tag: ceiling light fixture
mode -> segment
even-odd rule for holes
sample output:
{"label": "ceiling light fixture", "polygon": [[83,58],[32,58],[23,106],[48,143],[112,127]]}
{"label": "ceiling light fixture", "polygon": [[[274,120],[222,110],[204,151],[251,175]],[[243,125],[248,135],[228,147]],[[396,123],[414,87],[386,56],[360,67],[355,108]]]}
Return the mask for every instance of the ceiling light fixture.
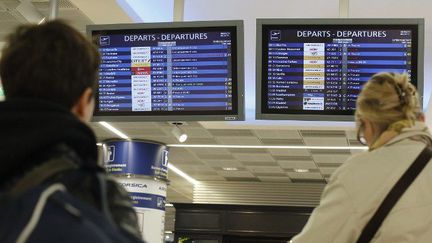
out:
{"label": "ceiling light fixture", "polygon": [[366,150],[369,148],[365,146],[295,146],[273,145],[230,145],[208,144],[169,144],[166,146],[170,147],[191,148],[231,148],[254,149],[261,149],[259,148],[266,149],[300,149],[321,150]]}
{"label": "ceiling light fixture", "polygon": [[38,24],[38,25],[42,24],[46,21],[46,17],[45,17],[39,21]]}
{"label": "ceiling light fixture", "polygon": [[309,172],[309,169],[294,169],[295,172],[300,173],[305,173]]}
{"label": "ceiling light fixture", "polygon": [[43,22],[45,18],[32,3],[28,0],[24,1],[23,1],[16,7],[16,11],[21,14],[24,18],[26,20],[30,23],[40,24],[43,23]]}
{"label": "ceiling light fixture", "polygon": [[180,122],[176,122],[171,124],[175,125],[174,126],[171,132],[176,138],[180,143],[184,143],[187,140],[188,136],[183,129],[180,128],[181,124],[182,125],[184,124]]}
{"label": "ceiling light fixture", "polygon": [[172,164],[168,164],[168,169],[172,171],[178,175],[182,177],[194,185],[195,185],[199,184],[199,182],[188,175],[173,165]]}
{"label": "ceiling light fixture", "polygon": [[99,124],[100,124],[107,129],[118,136],[124,139],[129,140],[131,139],[125,134],[117,129],[107,122],[103,121],[100,121]]}
{"label": "ceiling light fixture", "polygon": [[223,167],[222,169],[226,171],[236,171],[239,169],[235,167]]}
{"label": "ceiling light fixture", "polygon": [[166,207],[173,207],[174,205],[170,203],[166,203],[165,206]]}

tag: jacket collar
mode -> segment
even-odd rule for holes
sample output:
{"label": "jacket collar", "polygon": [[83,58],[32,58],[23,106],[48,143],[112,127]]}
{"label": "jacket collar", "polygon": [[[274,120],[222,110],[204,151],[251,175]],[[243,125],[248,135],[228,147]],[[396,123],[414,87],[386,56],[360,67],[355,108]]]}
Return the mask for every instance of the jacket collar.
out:
{"label": "jacket collar", "polygon": [[414,125],[414,126],[408,128],[404,128],[401,133],[383,145],[385,146],[389,146],[399,142],[408,138],[416,136],[420,136],[432,141],[432,136],[428,128],[425,123],[417,121]]}

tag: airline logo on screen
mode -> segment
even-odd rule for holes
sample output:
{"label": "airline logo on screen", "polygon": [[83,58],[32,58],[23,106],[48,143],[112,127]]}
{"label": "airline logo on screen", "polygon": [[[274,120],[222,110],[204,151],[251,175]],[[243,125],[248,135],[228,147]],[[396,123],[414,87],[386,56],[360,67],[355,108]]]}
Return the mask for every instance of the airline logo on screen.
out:
{"label": "airline logo on screen", "polygon": [[99,41],[100,46],[103,46],[110,45],[110,37],[108,36],[100,36]]}
{"label": "airline logo on screen", "polygon": [[281,39],[281,31],[279,30],[271,30],[270,33],[270,39],[273,41],[280,41]]}

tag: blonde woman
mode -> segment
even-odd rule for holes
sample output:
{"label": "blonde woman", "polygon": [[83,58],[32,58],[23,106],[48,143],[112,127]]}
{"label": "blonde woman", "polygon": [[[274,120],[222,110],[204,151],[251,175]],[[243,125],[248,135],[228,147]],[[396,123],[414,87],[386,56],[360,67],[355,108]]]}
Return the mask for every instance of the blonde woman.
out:
{"label": "blonde woman", "polygon": [[[375,75],[366,83],[357,100],[356,116],[358,139],[368,145],[369,151],[353,156],[334,172],[323,193],[320,204],[313,212],[308,222],[301,233],[292,239],[293,243],[342,243],[357,242],[363,229],[389,192],[426,146],[431,146],[432,138],[427,128],[423,122],[424,117],[420,109],[418,93],[406,74],[380,73]],[[409,242],[432,242],[432,164],[427,156],[425,167],[396,203],[384,220],[371,242],[384,242],[388,243]]]}

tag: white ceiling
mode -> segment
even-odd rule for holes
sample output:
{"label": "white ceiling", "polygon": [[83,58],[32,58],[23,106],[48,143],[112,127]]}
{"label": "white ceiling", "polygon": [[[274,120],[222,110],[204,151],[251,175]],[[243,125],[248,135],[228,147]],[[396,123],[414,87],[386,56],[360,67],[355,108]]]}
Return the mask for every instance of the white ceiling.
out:
{"label": "white ceiling", "polygon": [[[263,182],[298,184],[324,184],[334,170],[338,167],[351,155],[360,151],[358,150],[275,149],[260,148],[256,149],[234,148],[171,148],[168,161],[195,179],[206,184],[225,182]],[[285,145],[308,146],[359,146],[354,130],[302,130],[272,129],[266,126],[261,129],[207,129],[199,122],[188,122],[181,126],[190,137],[185,144],[253,145]],[[140,139],[161,142],[167,144],[179,144],[171,132],[173,125],[167,122],[113,122],[112,125],[133,139]],[[185,190],[190,199],[193,188],[191,184],[171,173],[169,175],[172,182],[172,188]],[[100,141],[117,137],[98,123],[91,123]],[[176,199],[170,198],[171,201],[188,199],[178,194]],[[304,173],[296,172],[295,169],[307,169],[310,171]],[[225,171],[224,167],[237,168],[233,171]]]}
{"label": "white ceiling", "polygon": [[[170,162],[197,180],[202,181],[287,181],[298,183],[305,182],[324,183],[326,178],[355,151],[345,150],[326,150],[290,149],[273,149],[217,148],[176,148],[170,148]],[[251,145],[287,145],[310,146],[359,146],[358,142],[354,138],[353,131],[336,130],[332,131],[318,130],[273,130],[267,128],[263,130],[235,129],[228,130],[222,129],[206,129],[198,122],[188,122],[182,126],[189,137],[185,144]],[[179,144],[171,132],[173,125],[167,122],[140,122],[134,123],[128,122],[118,123],[110,123],[132,138],[156,141],[168,144]],[[97,123],[91,124],[101,142],[106,139],[113,138],[113,134]],[[293,171],[297,169],[310,169],[308,173],[300,173]],[[223,167],[236,167],[237,171],[224,171]]]}
{"label": "white ceiling", "polygon": [[[20,24],[28,23],[24,17],[15,9],[20,3],[22,1],[16,0],[0,0],[0,42],[4,40],[5,36],[9,33],[16,27]],[[66,0],[59,0],[59,9],[58,16],[63,19],[82,32],[85,32],[86,25],[94,23],[87,16],[70,1]],[[49,8],[49,0],[32,0],[33,5],[36,7],[39,12],[45,16],[47,16]]]}

